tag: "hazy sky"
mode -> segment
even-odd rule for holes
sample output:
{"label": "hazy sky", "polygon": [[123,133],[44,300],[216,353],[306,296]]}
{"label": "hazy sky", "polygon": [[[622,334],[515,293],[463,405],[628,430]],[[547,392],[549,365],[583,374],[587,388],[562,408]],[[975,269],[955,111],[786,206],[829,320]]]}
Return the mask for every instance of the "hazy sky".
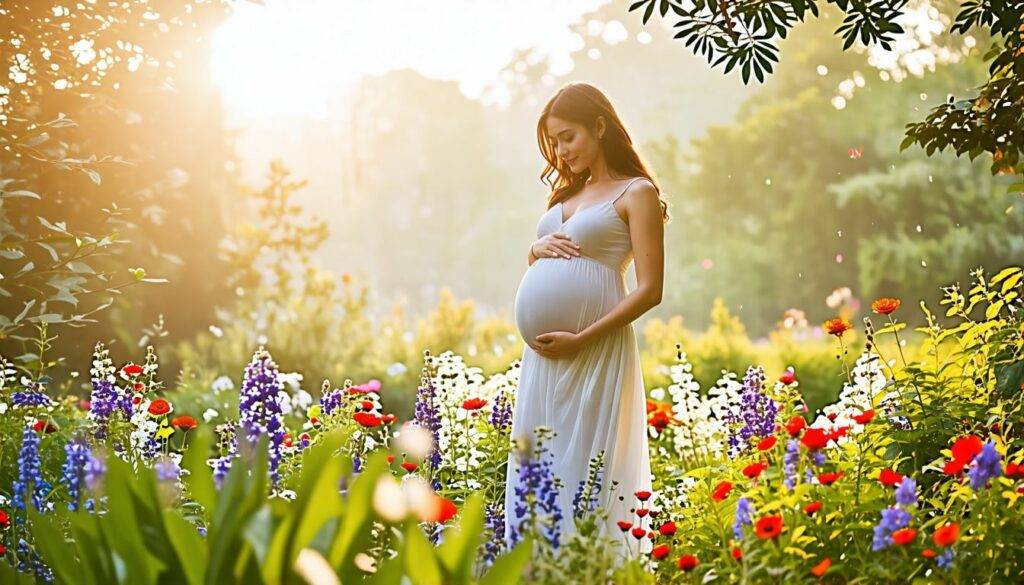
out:
{"label": "hazy sky", "polygon": [[[513,2],[466,0],[401,0],[384,3],[377,0],[267,0],[265,7],[251,3],[237,3],[235,13],[215,34],[214,74],[233,119],[240,120],[304,111],[311,117],[327,117],[326,102],[361,76],[409,67],[430,78],[459,81],[460,89],[470,98],[502,104],[503,95],[480,95],[486,85],[497,81],[499,69],[508,63],[515,49],[534,47],[539,54],[551,55],[555,74],[565,73],[574,67],[569,53],[582,47],[584,41],[567,27],[585,13],[606,4],[609,0],[517,0]],[[625,39],[626,29],[615,22],[601,26],[606,43]]]}

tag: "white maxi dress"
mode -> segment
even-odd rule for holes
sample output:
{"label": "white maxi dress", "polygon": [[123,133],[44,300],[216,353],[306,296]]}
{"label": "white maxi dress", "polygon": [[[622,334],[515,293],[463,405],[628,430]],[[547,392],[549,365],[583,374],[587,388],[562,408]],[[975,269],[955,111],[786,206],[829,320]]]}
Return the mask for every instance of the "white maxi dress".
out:
{"label": "white maxi dress", "polygon": [[[553,472],[563,483],[558,498],[563,517],[561,525],[562,540],[574,530],[572,501],[581,481],[586,479],[591,457],[604,450],[603,484],[597,502],[609,512],[603,530],[623,540],[630,551],[638,551],[638,540],[617,528],[619,519],[651,530],[649,516],[642,519],[632,513],[637,503],[634,493],[652,488],[646,424],[646,407],[638,343],[632,323],[607,333],[569,358],[551,359],[539,355],[527,344],[524,349],[511,429],[513,439],[533,440],[533,429],[542,425],[557,433],[546,445],[553,455]],[[633,258],[629,229],[613,205],[639,176],[612,199],[582,207],[564,222],[562,204],[553,205],[537,222],[537,238],[561,230],[580,245],[579,256],[539,258],[527,269],[515,297],[515,317],[522,337],[532,341],[538,334],[556,331],[579,332],[612,310],[627,293],[626,272]],[[518,458],[514,452],[509,458],[506,488],[506,539],[510,539],[512,524],[517,522],[515,506],[519,472]],[[642,552],[651,549],[649,538],[639,541]],[[618,482],[615,491],[610,490],[612,480]]]}

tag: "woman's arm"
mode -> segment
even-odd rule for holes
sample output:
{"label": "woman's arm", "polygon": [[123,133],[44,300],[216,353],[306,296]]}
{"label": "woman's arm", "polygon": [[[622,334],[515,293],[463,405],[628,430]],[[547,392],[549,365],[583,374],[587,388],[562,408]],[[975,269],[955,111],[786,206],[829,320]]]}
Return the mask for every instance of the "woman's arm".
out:
{"label": "woman's arm", "polygon": [[634,182],[623,197],[625,204],[636,271],[637,287],[623,298],[614,308],[579,334],[588,344],[608,332],[626,326],[661,302],[663,289],[664,257],[664,224],[661,206],[657,191],[648,180]]}
{"label": "woman's arm", "polygon": [[528,265],[532,265],[538,258],[535,255],[533,251],[533,246],[536,241],[532,242],[531,242],[528,255]]}

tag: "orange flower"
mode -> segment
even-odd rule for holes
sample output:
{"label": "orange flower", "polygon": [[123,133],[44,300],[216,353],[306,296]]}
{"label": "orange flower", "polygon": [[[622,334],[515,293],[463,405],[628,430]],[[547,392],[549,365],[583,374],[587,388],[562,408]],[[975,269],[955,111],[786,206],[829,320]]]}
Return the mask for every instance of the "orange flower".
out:
{"label": "orange flower", "polygon": [[453,501],[443,497],[435,495],[435,500],[434,504],[429,511],[422,512],[420,518],[423,521],[428,522],[445,523],[456,515],[459,510]]}
{"label": "orange flower", "polygon": [[823,327],[830,335],[842,336],[847,331],[853,328],[852,323],[846,319],[841,317],[839,318],[835,318],[824,322]]}
{"label": "orange flower", "polygon": [[936,545],[940,547],[946,547],[955,543],[959,536],[959,525],[956,523],[950,523],[939,527],[935,531],[933,535],[933,540]]}
{"label": "orange flower", "polygon": [[183,415],[173,418],[170,426],[186,431],[196,428],[198,425],[197,421],[194,417],[187,415]]}
{"label": "orange flower", "polygon": [[810,569],[810,571],[814,576],[819,577],[823,576],[827,571],[831,565],[831,560],[829,557],[825,557],[822,561]]}
{"label": "orange flower", "polygon": [[783,521],[781,516],[775,515],[762,517],[755,523],[755,533],[758,538],[765,539],[777,538],[781,534],[783,527]]}
{"label": "orange flower", "polygon": [[893,313],[900,306],[901,302],[898,298],[883,297],[874,301],[871,306],[873,311],[877,314],[887,315]]}

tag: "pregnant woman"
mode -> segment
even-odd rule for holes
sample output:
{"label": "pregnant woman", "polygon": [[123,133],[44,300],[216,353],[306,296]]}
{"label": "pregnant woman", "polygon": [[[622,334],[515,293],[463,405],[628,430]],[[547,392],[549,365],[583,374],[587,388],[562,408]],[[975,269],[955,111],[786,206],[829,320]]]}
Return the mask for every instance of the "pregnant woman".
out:
{"label": "pregnant woman", "polygon": [[[514,300],[517,324],[525,344],[511,432],[517,444],[534,442],[534,428],[544,426],[556,433],[545,443],[553,456],[553,473],[563,482],[557,500],[564,518],[559,529],[563,536],[574,530],[572,501],[581,481],[585,481],[591,457],[604,452],[603,482],[597,501],[609,514],[603,530],[630,541],[627,546],[635,552],[637,540],[616,527],[620,519],[648,528],[651,519],[634,516],[635,492],[650,490],[651,483],[644,390],[638,346],[632,322],[661,301],[663,277],[663,227],[668,218],[667,206],[632,144],[631,139],[606,96],[589,83],[569,83],[545,104],[537,128],[539,146],[547,164],[542,177],[547,180],[556,171],[547,209],[537,224],[537,239],[530,247],[527,270]],[[506,538],[518,527],[516,487],[520,484],[518,455],[514,452],[509,459],[506,489]],[[635,259],[636,289],[627,291],[625,273]],[[641,541],[641,550],[650,550],[650,540]]]}

